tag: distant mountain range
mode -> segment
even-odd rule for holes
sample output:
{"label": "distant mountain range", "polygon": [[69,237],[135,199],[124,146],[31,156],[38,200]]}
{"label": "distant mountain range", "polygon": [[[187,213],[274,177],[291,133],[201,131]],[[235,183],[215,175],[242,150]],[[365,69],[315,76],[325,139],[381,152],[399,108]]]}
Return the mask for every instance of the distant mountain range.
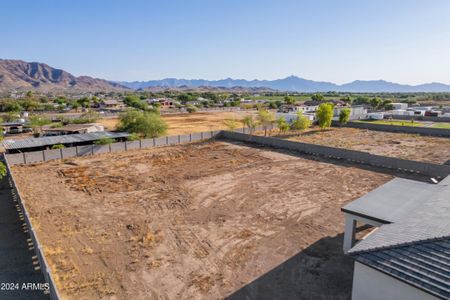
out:
{"label": "distant mountain range", "polygon": [[45,91],[55,90],[94,91],[108,91],[112,90],[129,89],[117,83],[85,76],[81,76],[77,77],[63,70],[54,68],[42,63],[32,62],[26,62],[19,60],[6,60],[0,59],[0,90],[23,89],[33,89]]}
{"label": "distant mountain range", "polygon": [[168,89],[175,89],[186,90],[194,88],[242,91],[246,90],[253,91],[273,90],[303,92],[326,92],[330,91],[345,92],[392,92],[450,92],[450,85],[439,83],[432,83],[417,85],[406,85],[379,80],[371,81],[354,81],[350,83],[339,85],[334,83],[309,80],[294,76],[290,76],[283,79],[271,80],[250,80],[226,78],[221,80],[187,79],[180,79],[170,78],[159,80],[124,82],[116,82],[84,76],[77,77],[63,70],[54,68],[46,64],[34,62],[27,62],[19,60],[8,60],[0,59],[0,90],[5,91],[13,89],[34,89],[46,91],[54,90],[75,91],[107,91],[132,89],[136,90],[143,89],[155,90]]}
{"label": "distant mountain range", "polygon": [[230,88],[234,87],[253,88],[260,88],[262,87],[282,91],[309,92],[326,92],[330,91],[363,93],[364,92],[389,92],[393,93],[400,92],[450,92],[450,85],[439,83],[432,83],[417,85],[406,85],[389,82],[383,80],[365,81],[358,80],[345,84],[339,85],[334,83],[309,80],[294,76],[290,76],[283,79],[271,80],[252,80],[234,79],[230,78],[219,80],[213,80],[195,79],[191,80],[183,79],[170,78],[159,80],[124,82],[117,82],[132,89],[143,89],[155,87],[175,88],[180,87],[217,87]]}

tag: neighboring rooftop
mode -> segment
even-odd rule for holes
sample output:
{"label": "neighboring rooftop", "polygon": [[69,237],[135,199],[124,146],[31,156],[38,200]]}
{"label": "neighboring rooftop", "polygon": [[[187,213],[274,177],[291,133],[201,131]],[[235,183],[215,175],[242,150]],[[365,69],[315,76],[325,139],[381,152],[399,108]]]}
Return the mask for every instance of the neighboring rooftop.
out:
{"label": "neighboring rooftop", "polygon": [[443,299],[448,299],[450,295],[450,179],[449,176],[438,184],[429,184],[397,178],[376,189],[342,208],[343,212],[362,216],[385,224],[378,228],[347,252],[358,261]]}
{"label": "neighboring rooftop", "polygon": [[72,144],[95,141],[105,137],[116,139],[117,138],[125,138],[129,136],[129,133],[119,132],[92,132],[94,133],[77,134],[54,136],[43,137],[37,138],[31,138],[19,140],[5,142],[3,143],[6,150],[31,148],[42,147],[58,144]]}
{"label": "neighboring rooftop", "polygon": [[48,127],[43,130],[46,131],[61,131],[74,132],[82,130],[87,128],[94,127],[98,127],[99,129],[103,129],[103,125],[99,123],[88,123],[86,124],[69,124],[64,126],[58,127]]}
{"label": "neighboring rooftop", "polygon": [[120,104],[120,102],[116,100],[112,99],[110,100],[104,100],[101,102],[105,105],[116,105]]}

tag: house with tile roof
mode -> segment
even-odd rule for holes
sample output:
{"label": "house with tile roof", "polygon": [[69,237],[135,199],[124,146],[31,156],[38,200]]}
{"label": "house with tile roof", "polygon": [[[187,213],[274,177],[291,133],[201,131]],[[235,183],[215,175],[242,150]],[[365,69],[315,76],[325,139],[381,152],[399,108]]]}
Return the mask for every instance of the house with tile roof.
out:
{"label": "house with tile roof", "polygon": [[[431,184],[404,179],[396,178],[354,201],[346,205],[342,209],[346,220],[344,240],[344,252],[355,259],[352,296],[352,300],[391,299],[450,299],[450,175],[438,184]],[[359,224],[369,225],[375,228],[357,242],[356,238]]]}

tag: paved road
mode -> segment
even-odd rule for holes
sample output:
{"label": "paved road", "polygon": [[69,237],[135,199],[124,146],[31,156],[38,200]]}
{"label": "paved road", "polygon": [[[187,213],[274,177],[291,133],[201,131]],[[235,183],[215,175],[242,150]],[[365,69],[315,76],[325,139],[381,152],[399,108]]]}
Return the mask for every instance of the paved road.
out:
{"label": "paved road", "polygon": [[[37,290],[32,291],[23,289],[23,283],[45,283],[43,275],[34,269],[33,258],[34,252],[29,250],[28,241],[29,235],[22,230],[22,226],[23,222],[19,219],[19,215],[15,206],[18,202],[14,202],[10,188],[5,177],[0,183],[0,299],[48,299],[50,298],[41,291]],[[4,290],[7,288],[12,288],[15,290]]]}

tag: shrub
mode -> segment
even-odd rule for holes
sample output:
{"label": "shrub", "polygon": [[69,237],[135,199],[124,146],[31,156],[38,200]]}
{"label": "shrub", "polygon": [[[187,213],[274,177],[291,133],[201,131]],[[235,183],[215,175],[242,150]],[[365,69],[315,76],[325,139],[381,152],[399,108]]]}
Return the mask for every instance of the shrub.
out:
{"label": "shrub", "polygon": [[62,149],[66,147],[62,144],[56,144],[52,146],[51,149]]}
{"label": "shrub", "polygon": [[300,112],[297,114],[297,118],[293,121],[291,125],[291,129],[296,130],[304,130],[310,127],[311,126],[311,122],[309,118],[305,116]]}
{"label": "shrub", "polygon": [[99,113],[95,112],[88,112],[82,115],[78,118],[68,120],[69,123],[76,124],[82,124],[93,123],[97,121],[99,117]]}
{"label": "shrub", "polygon": [[244,126],[248,127],[250,131],[250,134],[252,134],[252,133],[256,127],[258,123],[257,122],[254,118],[253,115],[247,115],[249,116],[245,116],[241,121],[242,122]]}
{"label": "shrub", "polygon": [[265,136],[267,135],[267,131],[268,127],[272,125],[275,121],[275,114],[267,110],[259,110],[258,113],[258,119],[259,123],[263,126],[265,132]]}
{"label": "shrub", "polygon": [[223,121],[223,123],[227,128],[228,130],[233,131],[239,126],[239,122],[235,119],[227,119]]}
{"label": "shrub", "polygon": [[187,112],[189,113],[193,113],[197,111],[197,108],[195,106],[189,105],[186,107]]}
{"label": "shrub", "polygon": [[167,125],[161,118],[159,114],[152,112],[146,112],[134,110],[127,110],[125,113],[121,114],[118,129],[124,131],[131,133],[135,133],[141,137],[152,138],[160,136],[166,133],[167,129]]}
{"label": "shrub", "polygon": [[98,140],[93,143],[96,145],[107,145],[115,142],[116,141],[112,138],[106,137],[107,136],[103,137],[102,137]]}
{"label": "shrub", "polygon": [[344,108],[340,111],[339,116],[339,122],[341,125],[345,124],[349,121],[351,112],[349,108]]}
{"label": "shrub", "polygon": [[316,113],[316,117],[318,121],[318,123],[321,129],[324,129],[330,127],[331,125],[333,114],[334,105],[330,103],[323,103],[319,105],[319,106]]}
{"label": "shrub", "polygon": [[137,133],[132,133],[127,137],[127,141],[134,141],[139,140],[140,137],[139,136]]}
{"label": "shrub", "polygon": [[0,162],[0,179],[3,179],[7,174],[7,170],[6,165],[2,162]]}
{"label": "shrub", "polygon": [[277,126],[280,132],[281,133],[282,133],[286,132],[289,128],[290,127],[286,120],[284,116],[281,116],[281,117],[277,119]]}

